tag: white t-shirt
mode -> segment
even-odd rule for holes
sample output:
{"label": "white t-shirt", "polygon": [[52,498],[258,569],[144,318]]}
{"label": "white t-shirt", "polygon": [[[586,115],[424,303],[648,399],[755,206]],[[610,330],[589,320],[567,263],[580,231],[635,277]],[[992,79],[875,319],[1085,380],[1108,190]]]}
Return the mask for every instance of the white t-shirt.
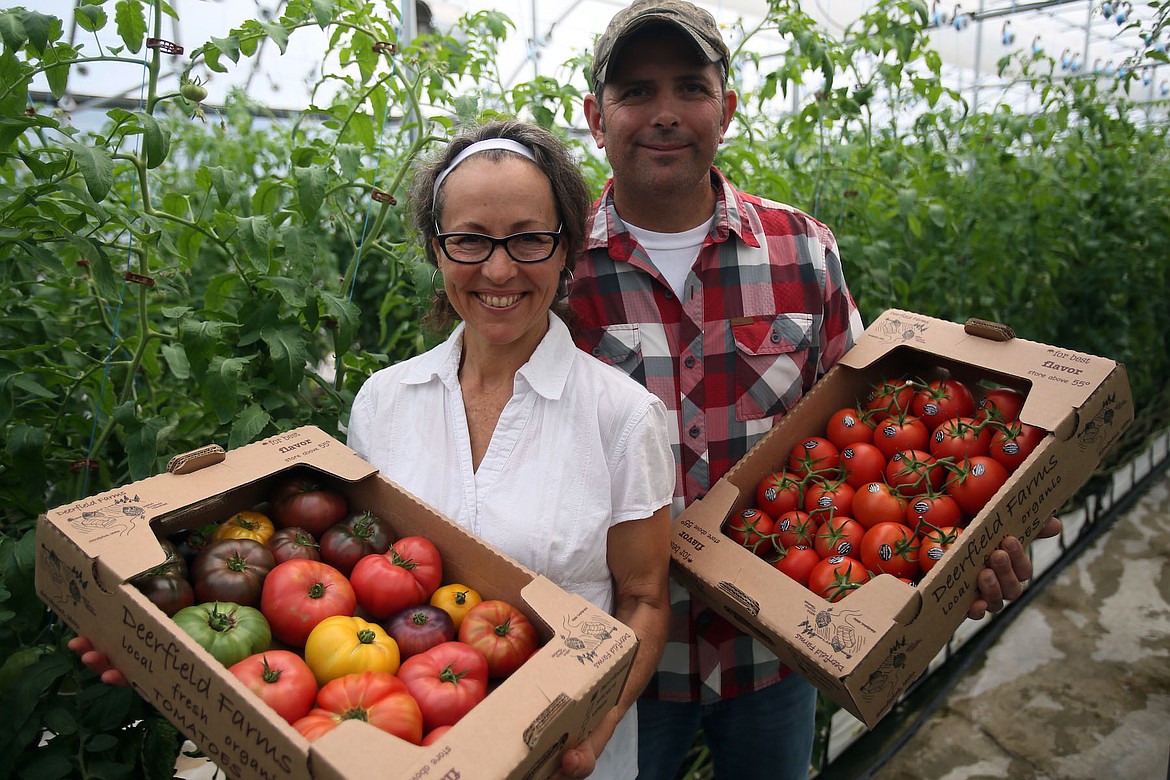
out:
{"label": "white t-shirt", "polygon": [[679,300],[685,300],[684,287],[689,274],[715,219],[714,213],[706,222],[691,229],[676,233],[664,233],[652,231],[625,223],[628,230],[646,251],[654,265],[664,277],[674,291]]}
{"label": "white t-shirt", "polygon": [[[513,396],[503,410],[478,470],[472,468],[470,440],[458,376],[464,326],[460,324],[445,342],[426,353],[377,372],[362,386],[352,406],[347,444],[388,477],[499,550],[609,613],[613,611],[613,583],[606,559],[608,529],[622,522],[646,518],[672,501],[675,469],[664,404],[635,380],[577,349],[563,321],[550,313],[550,329],[530,359],[516,374]],[[636,773],[636,722],[632,708],[602,755],[597,777],[632,778]]]}

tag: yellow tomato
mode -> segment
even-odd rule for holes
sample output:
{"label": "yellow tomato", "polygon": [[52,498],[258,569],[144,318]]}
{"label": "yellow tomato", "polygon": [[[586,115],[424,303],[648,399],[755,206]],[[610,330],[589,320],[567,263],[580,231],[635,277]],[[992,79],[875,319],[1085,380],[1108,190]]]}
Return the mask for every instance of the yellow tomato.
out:
{"label": "yellow tomato", "polygon": [[453,583],[438,588],[433,594],[430,600],[430,604],[447,612],[452,619],[457,631],[464,617],[471,608],[482,602],[482,598],[478,592],[468,586],[458,583]]}
{"label": "yellow tomato", "polygon": [[271,519],[259,512],[245,510],[234,515],[216,527],[212,536],[213,541],[225,539],[252,539],[262,544],[266,543],[275,532],[275,528]]}
{"label": "yellow tomato", "polygon": [[305,644],[304,655],[306,661],[320,685],[350,673],[369,671],[382,671],[396,674],[400,665],[400,653],[396,641],[379,625],[360,618],[338,615],[324,619],[312,629]]}

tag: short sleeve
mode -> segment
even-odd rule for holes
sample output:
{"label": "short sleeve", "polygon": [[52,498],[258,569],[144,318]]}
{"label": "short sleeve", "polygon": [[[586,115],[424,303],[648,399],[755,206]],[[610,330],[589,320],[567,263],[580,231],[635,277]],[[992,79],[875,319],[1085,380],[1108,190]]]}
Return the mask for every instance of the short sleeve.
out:
{"label": "short sleeve", "polygon": [[615,448],[615,458],[611,464],[612,484],[613,524],[649,517],[657,510],[671,503],[674,494],[675,468],[674,456],[671,448],[666,408],[662,401],[654,396],[648,394],[636,413],[630,417],[623,446]]}

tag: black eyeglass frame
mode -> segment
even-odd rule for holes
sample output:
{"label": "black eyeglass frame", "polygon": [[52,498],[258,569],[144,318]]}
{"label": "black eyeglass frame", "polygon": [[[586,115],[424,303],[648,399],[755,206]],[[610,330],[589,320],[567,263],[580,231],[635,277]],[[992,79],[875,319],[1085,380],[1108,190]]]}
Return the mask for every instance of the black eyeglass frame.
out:
{"label": "black eyeglass frame", "polygon": [[[522,231],[502,237],[496,237],[481,233],[460,231],[444,233],[440,232],[435,224],[435,237],[444,255],[452,262],[463,265],[474,265],[481,264],[487,261],[495,251],[497,246],[503,246],[506,253],[513,261],[524,264],[534,264],[544,262],[551,258],[559,246],[563,231],[563,223],[554,231]],[[552,238],[552,245],[547,255],[539,259],[522,259],[515,256],[509,248],[508,242],[516,238],[536,235]],[[485,239],[490,243],[489,249],[481,260],[473,261],[457,259],[449,251],[446,245],[448,239],[459,237],[473,237]]]}

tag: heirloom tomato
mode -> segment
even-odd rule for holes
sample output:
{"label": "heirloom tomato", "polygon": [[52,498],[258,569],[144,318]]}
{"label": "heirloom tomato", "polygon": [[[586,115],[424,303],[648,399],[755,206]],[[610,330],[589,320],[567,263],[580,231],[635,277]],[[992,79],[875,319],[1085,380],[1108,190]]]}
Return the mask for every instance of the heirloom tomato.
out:
{"label": "heirloom tomato", "polygon": [[1005,423],[1017,420],[1024,405],[1026,396],[1020,391],[1006,387],[997,387],[986,392],[978,403],[976,416],[981,419],[990,419],[998,422]]}
{"label": "heirloom tomato", "polygon": [[976,517],[989,500],[1009,478],[1009,471],[1000,462],[989,456],[976,456],[964,460],[957,464],[945,487],[946,492],[953,497],[965,514],[970,518]]}
{"label": "heirloom tomato", "polygon": [[920,534],[921,544],[918,555],[918,561],[923,572],[927,572],[942,558],[945,553],[956,541],[963,529],[955,527],[939,527],[930,529],[925,533]]}
{"label": "heirloom tomato", "polygon": [[269,621],[274,635],[281,641],[292,646],[303,647],[313,628],[325,618],[335,616],[352,616],[356,610],[356,597],[353,587],[341,572],[321,561],[305,560],[289,560],[274,567],[264,582],[260,603],[260,608]]}
{"label": "heirloom tomato", "polygon": [[418,704],[403,682],[392,674],[382,671],[366,671],[342,676],[323,685],[317,695],[316,707],[292,725],[296,730],[311,741],[334,729],[342,720],[353,719],[363,721],[413,744],[419,744],[422,738],[422,714]]}
{"label": "heirloom tomato", "polygon": [[388,635],[396,641],[401,657],[404,661],[439,644],[453,640],[456,632],[453,620],[448,613],[441,609],[427,604],[420,604],[396,612],[382,624]]}
{"label": "heirloom tomato", "polygon": [[371,512],[360,512],[352,515],[331,527],[321,535],[319,545],[322,560],[349,576],[358,560],[369,554],[384,554],[395,540],[389,525]]}
{"label": "heirloom tomato", "polygon": [[176,624],[198,644],[225,666],[230,666],[258,652],[267,649],[271,641],[271,632],[266,620],[260,611],[254,608],[228,602],[211,602],[190,606],[178,611],[173,617]]}
{"label": "heirloom tomato", "polygon": [[787,548],[797,546],[813,547],[812,539],[816,529],[816,524],[807,512],[800,510],[792,510],[776,518],[774,530],[779,546]]}
{"label": "heirloom tomato", "polygon": [[836,555],[859,558],[860,545],[866,533],[866,529],[855,519],[842,515],[838,515],[829,518],[819,525],[813,537],[813,548],[822,559]]}
{"label": "heirloom tomato", "polygon": [[233,515],[218,525],[212,535],[212,540],[216,541],[224,539],[251,539],[262,544],[266,543],[275,531],[273,523],[268,516],[256,511],[244,510]]}
{"label": "heirloom tomato", "polygon": [[971,417],[975,412],[975,401],[970,389],[962,382],[952,378],[933,381],[917,390],[911,402],[911,413],[932,429],[945,420],[956,417]]}
{"label": "heirloom tomato", "polygon": [[400,654],[396,643],[379,624],[368,622],[360,617],[332,616],[324,619],[314,627],[305,643],[304,657],[320,686],[347,674],[366,671],[380,671],[396,674],[400,665]]}
{"label": "heirloom tomato", "polygon": [[858,489],[853,499],[853,517],[867,529],[881,522],[902,520],[905,516],[906,502],[892,491],[884,482],[876,481],[867,484]]}
{"label": "heirloom tomato", "polygon": [[275,563],[271,551],[262,543],[249,539],[224,539],[213,542],[201,550],[191,565],[190,571],[196,599],[200,602],[225,601],[253,607],[259,603],[264,580]]}
{"label": "heirloom tomato", "polygon": [[277,485],[270,497],[273,521],[280,527],[302,527],[319,539],[327,529],[344,519],[348,513],[348,504],[344,495],[337,491],[323,486],[310,474],[302,472],[285,478]]}
{"label": "heirloom tomato", "polygon": [[834,556],[819,561],[809,574],[808,588],[817,595],[831,602],[839,601],[871,579],[863,564],[857,559],[846,556]]}
{"label": "heirloom tomato", "polygon": [[808,437],[795,445],[789,453],[786,465],[788,471],[800,478],[810,475],[833,475],[838,465],[840,453],[837,447],[825,437]]}
{"label": "heirloom tomato", "polygon": [[431,595],[430,604],[439,607],[449,614],[457,631],[468,611],[483,600],[480,594],[475,590],[460,583],[450,583],[439,588]]}
{"label": "heirloom tomato", "polygon": [[424,746],[430,745],[437,742],[450,730],[451,726],[440,726],[426,733],[420,744]]}
{"label": "heirloom tomato", "polygon": [[442,562],[437,548],[427,539],[417,536],[400,538],[385,554],[365,556],[356,563],[350,577],[359,605],[374,619],[383,620],[401,609],[428,602],[431,595],[442,582]]}
{"label": "heirloom tomato", "polygon": [[453,725],[486,697],[488,678],[488,664],[482,653],[463,642],[449,641],[437,645],[404,661],[397,675],[417,701],[422,713],[424,730],[429,732],[440,727]]}
{"label": "heirloom tomato", "polygon": [[821,562],[821,557],[812,549],[806,546],[795,546],[780,550],[780,556],[774,564],[775,568],[802,585],[808,586],[810,572]]}
{"label": "heirloom tomato", "polygon": [[836,411],[830,416],[825,429],[826,438],[840,450],[852,444],[859,442],[872,443],[873,439],[875,424],[870,413],[865,412],[858,407],[845,407]]}
{"label": "heirloom tomato", "polygon": [[760,556],[768,555],[774,550],[773,537],[775,522],[769,515],[757,508],[747,508],[729,517],[724,524],[724,534],[737,543]]}
{"label": "heirloom tomato", "polygon": [[756,496],[756,504],[764,513],[773,518],[793,509],[800,509],[802,500],[802,481],[797,476],[785,471],[779,471],[771,474],[763,479],[757,487]]}
{"label": "heirloom tomato", "polygon": [[191,583],[184,577],[175,573],[147,574],[134,577],[131,582],[153,603],[167,615],[172,616],[181,609],[194,605],[195,597]]}
{"label": "heirloom tomato", "polygon": [[887,573],[895,576],[913,579],[921,573],[918,557],[920,544],[919,540],[912,529],[900,522],[882,522],[868,529],[861,543],[860,559],[872,574]]}
{"label": "heirloom tomato", "polygon": [[871,482],[882,480],[887,461],[886,457],[874,444],[860,442],[847,446],[842,450],[839,463],[844,481],[856,490],[860,490],[863,486]]}
{"label": "heirloom tomato", "polygon": [[289,560],[321,560],[319,546],[315,537],[306,530],[298,527],[287,527],[275,531],[266,544],[272,552],[277,565]]}
{"label": "heirloom tomato", "polygon": [[493,678],[506,677],[520,667],[537,649],[538,641],[535,629],[525,616],[516,608],[503,600],[486,600],[470,610],[463,620],[458,633],[459,641],[469,644],[484,655],[488,664],[489,676]]}
{"label": "heirloom tomato", "polygon": [[309,712],[316,698],[318,688],[315,678],[304,660],[294,652],[276,649],[254,654],[230,666],[229,671],[273,709],[285,720],[291,724]]}
{"label": "heirloom tomato", "polygon": [[1003,465],[1010,472],[1014,472],[1044,439],[1047,434],[1044,429],[1017,421],[1006,423],[1001,430],[997,430],[991,437],[988,454]]}

